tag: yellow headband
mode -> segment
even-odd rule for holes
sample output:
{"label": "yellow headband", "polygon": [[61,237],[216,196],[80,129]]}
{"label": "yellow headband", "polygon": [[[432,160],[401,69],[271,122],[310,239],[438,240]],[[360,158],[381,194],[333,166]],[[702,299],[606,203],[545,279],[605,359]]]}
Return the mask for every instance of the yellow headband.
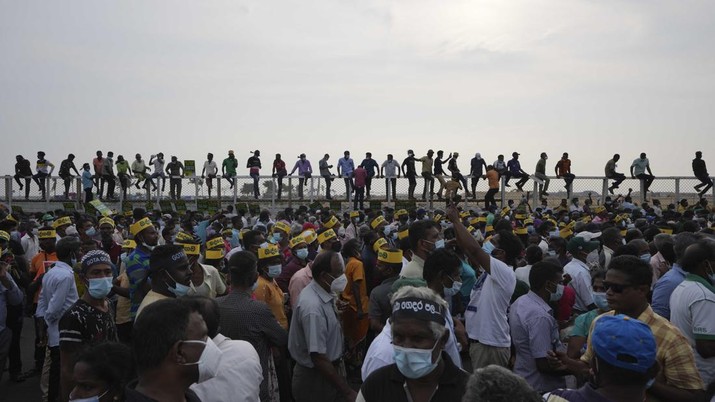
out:
{"label": "yellow headband", "polygon": [[147,228],[152,226],[152,224],[148,217],[147,219],[146,217],[130,225],[130,233],[134,236],[135,236]]}
{"label": "yellow headband", "polygon": [[99,226],[100,226],[104,224],[110,225],[113,229],[115,227],[115,223],[113,219],[109,217],[102,217],[99,221]]}
{"label": "yellow headband", "polygon": [[532,225],[534,224],[534,220],[531,218],[529,218],[523,221],[525,222],[522,222],[526,225]]}
{"label": "yellow headband", "polygon": [[487,225],[485,229],[486,232],[492,232],[494,229],[492,225]]}
{"label": "yellow headband", "polygon": [[188,255],[195,256],[200,254],[200,245],[198,244],[183,244],[184,252]]}
{"label": "yellow headband", "polygon": [[672,235],[673,234],[673,230],[670,228],[659,228],[661,233],[668,234]]}
{"label": "yellow headband", "polygon": [[528,233],[527,229],[524,227],[518,227],[514,229],[514,233],[517,235],[527,235]]}
{"label": "yellow headband", "polygon": [[592,218],[590,216],[586,216],[581,219],[582,222],[587,223],[591,222]]}
{"label": "yellow headband", "polygon": [[179,243],[186,242],[190,242],[194,241],[194,237],[189,234],[185,232],[181,231],[182,232],[177,233],[176,237],[175,242]]}
{"label": "yellow headband", "polygon": [[305,230],[301,235],[304,239],[307,244],[311,244],[316,241],[317,237],[317,235],[315,231],[311,230]]}
{"label": "yellow headband", "polygon": [[594,212],[598,214],[599,213],[606,211],[606,208],[603,206],[597,206],[594,208]]}
{"label": "yellow headband", "polygon": [[258,249],[258,258],[261,259],[267,259],[280,256],[280,252],[279,248],[275,245],[269,244],[267,247]]}
{"label": "yellow headband", "polygon": [[16,218],[12,215],[8,215],[5,219],[8,221],[14,222],[15,223],[19,223]]}
{"label": "yellow headband", "polygon": [[393,251],[385,250],[380,250],[377,252],[378,256],[378,261],[393,264],[401,264],[402,262],[403,254],[402,250]]}
{"label": "yellow headband", "polygon": [[131,249],[137,248],[136,247],[136,243],[134,240],[128,239],[126,240],[124,240],[122,244],[122,248]]}
{"label": "yellow headband", "polygon": [[460,218],[464,219],[465,218],[470,216],[470,213],[467,211],[462,211],[460,214]]}
{"label": "yellow headband", "polygon": [[56,239],[57,234],[55,230],[42,230],[38,232],[38,238],[41,239]]}
{"label": "yellow headband", "polygon": [[442,215],[440,214],[436,214],[433,219],[435,223],[436,222],[439,223],[442,219]]}
{"label": "yellow headband", "polygon": [[207,249],[213,249],[225,247],[224,241],[222,237],[217,237],[207,241],[206,246]]}
{"label": "yellow headband", "polygon": [[409,230],[407,229],[400,232],[398,232],[398,239],[401,240],[409,236]]}
{"label": "yellow headband", "polygon": [[233,233],[232,229],[225,229],[221,232],[222,236],[232,236],[233,234]]}
{"label": "yellow headband", "polygon": [[56,220],[53,224],[53,227],[56,229],[61,226],[70,225],[71,225],[72,222],[70,217],[69,216],[65,216]]}
{"label": "yellow headband", "polygon": [[122,214],[126,217],[131,217],[133,214],[133,212],[131,211],[126,211]]}
{"label": "yellow headband", "polygon": [[373,247],[373,251],[378,252],[379,249],[383,246],[387,244],[387,240],[383,238],[380,238],[374,242]]}
{"label": "yellow headband", "polygon": [[321,245],[328,240],[333,239],[331,238],[336,238],[336,234],[335,233],[332,229],[328,229],[317,236],[318,241]]}
{"label": "yellow headband", "polygon": [[8,232],[4,231],[0,231],[0,239],[2,239],[8,242],[9,242],[10,238],[10,236]]}
{"label": "yellow headband", "polygon": [[220,259],[224,258],[225,254],[225,250],[223,249],[220,249],[216,250],[207,250],[205,254],[205,258],[208,260]]}
{"label": "yellow headband", "polygon": [[560,237],[565,238],[567,238],[573,234],[573,232],[570,228],[566,227],[567,228],[564,228],[559,231]]}
{"label": "yellow headband", "polygon": [[624,229],[620,231],[621,235],[622,236],[626,236],[627,232],[627,231],[628,230]]}
{"label": "yellow headband", "polygon": [[292,248],[296,247],[296,246],[301,244],[306,243],[304,237],[299,235],[291,239],[289,243],[289,247]]}
{"label": "yellow headband", "polygon": [[408,215],[408,211],[405,209],[400,209],[394,214],[399,217],[400,216]]}
{"label": "yellow headband", "polygon": [[527,219],[528,215],[527,214],[519,213],[520,214],[515,214],[515,219],[519,220],[523,220]]}
{"label": "yellow headband", "polygon": [[386,222],[383,216],[379,216],[375,218],[374,218],[371,223],[370,225],[372,229],[376,229],[379,225]]}
{"label": "yellow headband", "polygon": [[349,215],[350,218],[356,218],[360,216],[360,215],[359,211],[351,211]]}
{"label": "yellow headband", "polygon": [[485,223],[487,222],[487,218],[483,216],[477,218],[479,223]]}
{"label": "yellow headband", "polygon": [[282,221],[279,221],[274,224],[273,229],[275,231],[277,229],[282,231],[287,234],[291,233],[290,232],[290,225]]}
{"label": "yellow headband", "polygon": [[327,222],[323,223],[323,226],[330,229],[334,227],[338,224],[339,220],[333,215]]}
{"label": "yellow headband", "polygon": [[239,239],[242,240],[245,233],[246,233],[251,230],[249,229],[241,229],[239,232]]}
{"label": "yellow headband", "polygon": [[509,214],[511,210],[509,207],[504,207],[501,211],[501,216],[503,217]]}
{"label": "yellow headband", "polygon": [[477,225],[479,223],[479,219],[478,217],[474,217],[470,219],[469,222],[470,225]]}

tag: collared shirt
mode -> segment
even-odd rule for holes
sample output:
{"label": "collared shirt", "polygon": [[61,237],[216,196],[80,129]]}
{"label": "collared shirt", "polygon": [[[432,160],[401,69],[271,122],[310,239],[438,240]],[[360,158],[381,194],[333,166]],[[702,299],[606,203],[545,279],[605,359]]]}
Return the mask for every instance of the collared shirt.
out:
{"label": "collared shirt", "polygon": [[647,168],[649,164],[649,160],[647,158],[643,159],[638,158],[634,160],[631,166],[633,168],[633,172],[635,176],[637,176],[646,172],[646,168]]}
{"label": "collared shirt", "polygon": [[171,298],[171,297],[158,293],[151,289],[142,300],[136,312],[135,319],[138,318],[142,311],[148,306],[158,301]]}
{"label": "collared shirt", "polygon": [[530,284],[529,280],[529,276],[532,266],[533,265],[527,265],[522,267],[516,268],[515,273],[517,280],[521,281],[527,284]]}
{"label": "collared shirt", "polygon": [[226,174],[233,175],[237,174],[236,173],[236,169],[238,165],[238,161],[234,156],[233,158],[229,157],[224,159],[222,163],[222,167],[225,167],[225,170]]}
{"label": "collared shirt", "polygon": [[656,283],[653,288],[652,299],[652,306],[654,312],[667,319],[670,319],[670,297],[675,289],[685,278],[687,273],[682,269],[678,263],[674,263],[672,268],[661,277]]}
{"label": "collared shirt", "polygon": [[284,293],[273,279],[267,279],[259,275],[258,280],[258,285],[253,294],[256,300],[262,301],[269,307],[275,318],[284,329],[288,330],[288,323],[284,307]]}
{"label": "collared shirt", "polygon": [[301,293],[308,285],[312,280],[312,276],[311,265],[310,263],[304,267],[296,272],[291,278],[289,282],[289,293],[291,306],[293,310],[298,303],[299,297]]}
{"label": "collared shirt", "polygon": [[[407,379],[399,370],[396,364],[392,364],[374,371],[365,381],[362,385],[359,393],[356,402],[365,402],[382,401],[405,402],[414,400],[410,395],[406,384]],[[470,374],[456,366],[451,360],[447,353],[442,352],[441,358],[444,363],[444,370],[438,380],[438,385],[430,401],[461,401],[465,393],[466,387]]]}
{"label": "collared shirt", "polygon": [[705,384],[709,384],[715,380],[715,357],[705,358],[698,353],[695,347],[696,340],[715,341],[715,287],[704,278],[689,273],[673,292],[670,299],[671,317],[672,324],[678,327],[687,340],[693,351],[699,373]]}
{"label": "collared shirt", "polygon": [[311,163],[307,159],[303,160],[298,159],[295,164],[291,172],[291,174],[297,170],[298,170],[298,174],[301,178],[307,174],[311,174],[312,172],[312,168]]}
{"label": "collared shirt", "polygon": [[272,357],[269,349],[273,346],[282,347],[286,345],[288,334],[279,324],[268,307],[264,302],[252,299],[248,292],[234,290],[226,296],[217,299],[220,312],[220,325],[222,333],[232,339],[247,341],[254,347],[259,357],[262,369],[263,381],[260,387],[261,400],[267,400],[269,393],[267,381],[269,377],[268,368],[268,359]]}
{"label": "collared shirt", "polygon": [[329,166],[328,161],[324,158],[319,160],[319,169],[321,176],[330,176],[331,174],[329,170]]}
{"label": "collared shirt", "polygon": [[21,239],[21,244],[24,251],[24,256],[29,265],[34,257],[38,253],[40,249],[39,244],[39,239],[35,236],[30,236],[30,234],[24,234]]}
{"label": "collared shirt", "polygon": [[353,172],[355,168],[353,160],[351,158],[347,158],[343,157],[338,160],[338,170],[340,173],[342,177],[349,177]]}
{"label": "collared shirt", "polygon": [[6,328],[7,306],[17,306],[21,304],[23,300],[23,293],[16,284],[9,272],[6,276],[10,282],[10,286],[7,288],[0,282],[0,333]]}
{"label": "collared shirt", "polygon": [[396,178],[399,167],[399,163],[395,160],[393,159],[391,160],[386,160],[382,163],[381,167],[384,168],[384,176],[387,178]]}
{"label": "collared shirt", "polygon": [[144,282],[148,275],[149,271],[149,259],[150,255],[141,247],[136,247],[127,257],[125,264],[126,264],[126,273],[129,280],[129,286],[131,305],[131,316],[133,320],[136,317],[137,311],[144,295],[140,287]]}
{"label": "collared shirt", "polygon": [[91,189],[93,186],[93,181],[92,174],[87,170],[83,170],[82,173],[82,185],[84,190]]}
{"label": "collared shirt", "polygon": [[507,312],[512,295],[516,287],[516,277],[512,268],[500,260],[490,257],[490,273],[483,273],[477,280],[471,293],[469,305],[465,313],[466,327],[469,338],[489,346],[498,347],[510,347],[511,343]]}
{"label": "collared shirt", "polygon": [[204,162],[203,168],[204,174],[210,176],[214,176],[217,174],[218,170],[216,162],[214,160],[208,161],[208,160]]}
{"label": "collared shirt", "polygon": [[48,326],[48,346],[52,347],[59,346],[59,322],[65,312],[71,308],[78,299],[78,296],[73,269],[67,264],[58,260],[42,279],[42,290],[40,294],[36,316],[43,317]]}
{"label": "collared shirt", "polygon": [[570,173],[571,162],[570,159],[562,159],[557,162],[556,166],[557,170],[557,175],[560,176]]}
{"label": "collared shirt", "polygon": [[398,278],[398,276],[394,276],[384,280],[381,284],[376,287],[370,292],[368,310],[368,317],[371,319],[376,319],[380,321],[380,323],[385,324],[392,312],[389,295],[392,293],[391,288],[393,284]]}
{"label": "collared shirt", "polygon": [[288,343],[288,347],[292,357],[302,366],[310,368],[314,367],[311,357],[311,353],[323,354],[332,362],[342,357],[344,339],[341,325],[336,312],[333,295],[330,294],[314,281],[311,281],[309,285],[302,291],[298,303],[295,308],[292,319]]}
{"label": "collared shirt", "polygon": [[402,269],[400,273],[400,277],[409,278],[416,278],[423,279],[424,260],[420,257],[415,254],[413,254],[412,260],[406,265]]}
{"label": "collared shirt", "polygon": [[387,320],[380,334],[377,335],[370,345],[365,355],[362,367],[361,368],[361,376],[363,383],[371,373],[380,368],[394,363],[394,349],[392,343],[392,335],[390,322]]}
{"label": "collared shirt", "polygon": [[221,351],[221,356],[216,376],[199,384],[194,384],[189,388],[203,401],[259,402],[260,385],[263,380],[262,368],[258,354],[252,345],[246,341],[232,340],[221,334],[217,334],[212,340]]}
{"label": "collared shirt", "polygon": [[204,281],[200,285],[196,286],[191,282],[189,292],[188,290],[188,295],[199,295],[214,298],[218,295],[222,294],[226,292],[226,286],[216,268],[212,266],[204,264],[199,264],[203,272]]}
{"label": "collared shirt", "polygon": [[588,311],[588,306],[594,303],[592,292],[592,283],[589,268],[585,263],[575,258],[573,258],[564,268],[564,274],[570,275],[572,279],[568,286],[572,287],[576,294],[576,298],[574,308],[580,312],[584,312]]}
{"label": "collared shirt", "polygon": [[522,377],[537,391],[546,392],[566,385],[563,377],[539,372],[535,359],[546,358],[551,351],[558,349],[565,351],[559,339],[559,328],[551,308],[542,298],[530,290],[526,295],[522,296],[510,307],[509,320],[511,327],[511,334],[516,354],[513,372]]}
{"label": "collared shirt", "polygon": [[433,159],[427,156],[425,156],[416,160],[418,160],[422,162],[421,171],[423,173],[429,173],[431,174],[433,170]]}
{"label": "collared shirt", "polygon": [[[666,319],[654,312],[649,305],[644,312],[637,318],[649,326],[654,336],[656,343],[656,360],[660,366],[659,378],[664,376],[666,382],[671,386],[683,389],[694,390],[700,390],[705,388],[697,370],[693,353],[686,339],[679,330]],[[614,315],[616,311],[610,311],[596,318],[592,324],[587,343],[587,348],[580,360],[589,364],[593,357],[592,336],[594,326],[600,317],[607,315]],[[655,400],[649,396],[648,401]]]}
{"label": "collared shirt", "polygon": [[305,262],[296,257],[291,255],[287,260],[287,263],[283,267],[281,273],[275,280],[276,282],[283,292],[289,292],[289,285],[292,278],[296,273],[304,267]]}

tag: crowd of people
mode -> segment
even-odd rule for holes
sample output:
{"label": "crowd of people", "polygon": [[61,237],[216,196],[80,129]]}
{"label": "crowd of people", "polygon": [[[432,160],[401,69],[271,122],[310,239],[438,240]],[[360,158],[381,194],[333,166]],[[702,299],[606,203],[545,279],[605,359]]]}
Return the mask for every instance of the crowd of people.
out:
{"label": "crowd of people", "polygon": [[[515,179],[516,190],[523,191],[523,186],[531,177],[537,182],[540,197],[547,196],[550,182],[546,167],[548,155],[542,152],[532,175],[522,168],[518,152],[512,152],[512,159],[505,161],[504,155],[498,155],[497,160],[488,165],[479,152],[470,160],[470,172],[465,178],[458,165],[458,151],[445,156],[443,151],[428,150],[425,156],[416,157],[412,150],[408,150],[406,158],[400,163],[390,153],[380,165],[368,151],[360,163],[356,164],[347,150],[337,163],[337,175],[333,172],[329,154],[325,154],[318,164],[319,174],[325,185],[325,199],[332,199],[332,183],[336,177],[344,179],[346,199],[354,201],[354,209],[362,209],[364,200],[371,198],[372,180],[378,178],[385,179],[386,196],[397,199],[397,179],[403,177],[409,180],[407,199],[416,200],[417,177],[421,176],[424,180],[421,200],[433,199],[436,194],[438,201],[463,189],[466,196],[476,201],[477,187],[480,180],[487,179],[488,189],[483,200],[486,206],[495,205],[495,194],[499,191],[501,177],[505,178],[505,187],[511,187],[510,180]],[[64,198],[70,198],[70,189],[76,176],[80,176],[85,203],[91,201],[95,195],[101,199],[116,200],[115,188],[118,183],[124,199],[127,199],[127,190],[131,187],[164,191],[167,177],[170,183],[170,199],[181,199],[183,179],[186,175],[185,166],[174,155],[167,164],[162,153],[151,155],[148,165],[139,153],[130,164],[121,154],[115,159],[112,151],[105,156],[98,150],[91,163],[83,163],[81,174],[76,168],[74,155],[70,154],[61,162],[58,174],[64,185]],[[25,199],[29,199],[31,179],[36,183],[42,195],[42,199],[46,199],[46,178],[52,175],[55,165],[47,160],[44,152],[38,152],[34,174],[29,160],[17,154],[14,178],[20,189],[25,191]],[[305,153],[301,153],[290,172],[280,154],[276,154],[271,169],[271,176],[277,180],[276,199],[281,200],[283,193],[283,179],[297,172],[299,180],[297,190],[300,201],[304,196],[304,188],[313,174],[313,168]],[[229,150],[226,158],[222,161],[220,171],[212,153],[208,154],[200,174],[201,179],[206,181],[208,196],[211,198],[215,180],[225,179],[233,190],[236,182],[238,161],[233,150]],[[646,154],[642,153],[630,164],[630,177],[643,181],[643,189],[646,193],[655,179]],[[692,173],[701,182],[693,187],[701,198],[713,187],[703,156],[699,150],[692,161]],[[555,178],[562,179],[569,199],[575,175],[571,171],[571,161],[568,153],[564,153],[554,166]],[[255,150],[245,163],[253,183],[252,190],[254,199],[261,197],[260,180],[261,162],[259,150]],[[616,170],[620,155],[616,154],[605,164],[604,175],[613,182],[607,189],[612,194],[628,176]],[[419,175],[416,166],[417,162],[422,163]],[[435,180],[440,184],[435,193]]]}
{"label": "crowd of people", "polygon": [[[531,205],[526,197],[505,207],[465,208],[449,201],[444,209],[359,209],[343,212],[312,206],[256,214],[230,208],[210,216],[200,213],[135,210],[108,216],[58,210],[32,214],[0,212],[0,368],[8,364],[10,381],[25,381],[38,375],[44,401],[90,400],[109,401],[495,401],[706,401],[715,394],[715,211],[704,198],[698,204],[635,203],[628,194],[599,202],[564,199],[559,205]],[[34,367],[23,369],[20,342],[26,317],[32,317],[35,336]],[[337,167],[347,186],[354,173],[342,158]],[[312,169],[303,157],[295,165],[303,177]],[[511,176],[521,188],[524,178],[511,164]],[[560,176],[568,180],[569,167],[561,164]],[[330,169],[327,154],[319,168]],[[428,162],[425,178],[433,172],[432,160]],[[108,196],[115,185],[106,180]],[[248,165],[261,168],[255,158]]]}

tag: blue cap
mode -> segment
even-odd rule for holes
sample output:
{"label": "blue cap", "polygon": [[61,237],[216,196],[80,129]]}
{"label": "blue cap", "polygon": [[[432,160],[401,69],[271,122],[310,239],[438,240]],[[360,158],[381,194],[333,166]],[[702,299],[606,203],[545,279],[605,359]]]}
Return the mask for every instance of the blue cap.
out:
{"label": "blue cap", "polygon": [[648,325],[640,321],[622,314],[613,316],[603,316],[597,319],[592,335],[592,346],[597,356],[613,366],[640,373],[645,373],[655,364],[656,352],[656,343],[652,332]]}

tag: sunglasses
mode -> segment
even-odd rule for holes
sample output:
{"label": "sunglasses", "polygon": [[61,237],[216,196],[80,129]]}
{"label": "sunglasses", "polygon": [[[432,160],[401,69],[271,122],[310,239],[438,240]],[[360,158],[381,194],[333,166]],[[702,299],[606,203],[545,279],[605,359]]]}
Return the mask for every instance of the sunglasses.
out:
{"label": "sunglasses", "polygon": [[605,291],[611,290],[615,293],[621,293],[626,289],[634,286],[635,285],[625,284],[616,284],[604,281],[603,283],[603,287]]}

